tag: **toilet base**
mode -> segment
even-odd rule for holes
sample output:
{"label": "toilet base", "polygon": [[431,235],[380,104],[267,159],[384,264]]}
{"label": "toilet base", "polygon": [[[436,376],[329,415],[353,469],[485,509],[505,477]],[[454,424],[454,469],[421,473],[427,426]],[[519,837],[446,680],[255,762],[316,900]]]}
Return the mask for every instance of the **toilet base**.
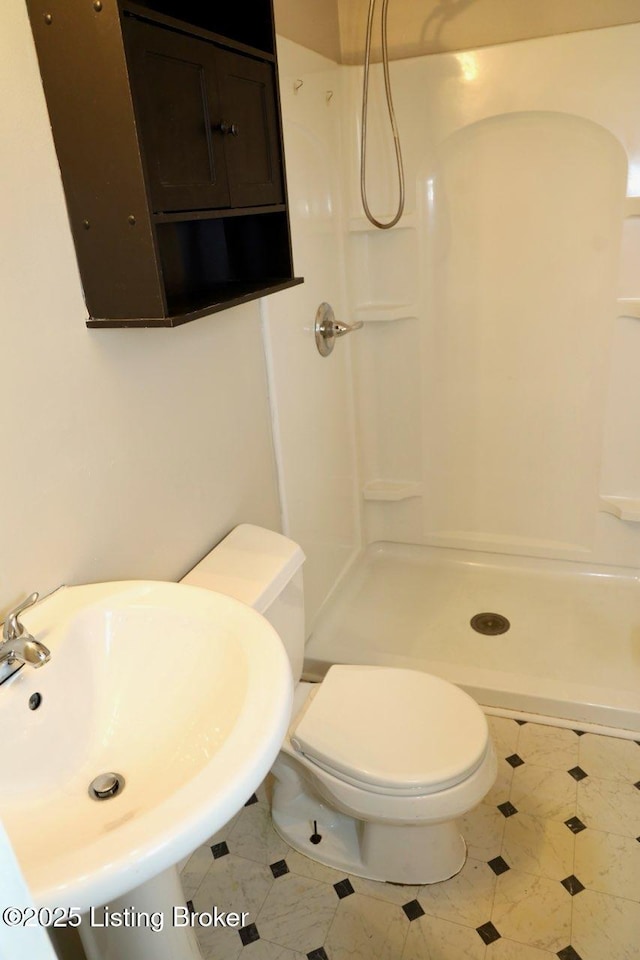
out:
{"label": "toilet base", "polygon": [[[299,793],[294,799],[288,792],[285,803],[277,780],[274,786],[272,817],[275,829],[290,846],[311,859],[350,874],[377,881],[416,885],[430,884],[444,881],[459,873],[466,861],[466,844],[455,821],[415,825],[391,824],[358,820],[334,810],[307,794]],[[314,833],[314,821],[321,841],[313,844],[310,838]]]}

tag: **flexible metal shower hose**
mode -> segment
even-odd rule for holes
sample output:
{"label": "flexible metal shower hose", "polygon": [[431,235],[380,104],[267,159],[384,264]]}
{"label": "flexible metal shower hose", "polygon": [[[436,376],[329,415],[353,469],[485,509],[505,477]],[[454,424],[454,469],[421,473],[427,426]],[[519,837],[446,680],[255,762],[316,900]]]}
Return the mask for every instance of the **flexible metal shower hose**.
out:
{"label": "flexible metal shower hose", "polygon": [[369,7],[366,38],[362,106],[362,125],[360,167],[360,185],[363,208],[368,219],[373,225],[381,229],[388,229],[394,226],[400,219],[404,210],[405,194],[404,172],[401,147],[392,96],[389,68],[387,25],[389,0],[382,0],[381,24],[382,46],[382,58],[386,98],[390,122],[393,135],[398,177],[399,194],[397,212],[389,222],[383,222],[375,218],[371,212],[368,203],[366,185],[367,125],[368,109],[369,75],[373,24],[376,0],[369,0]]}

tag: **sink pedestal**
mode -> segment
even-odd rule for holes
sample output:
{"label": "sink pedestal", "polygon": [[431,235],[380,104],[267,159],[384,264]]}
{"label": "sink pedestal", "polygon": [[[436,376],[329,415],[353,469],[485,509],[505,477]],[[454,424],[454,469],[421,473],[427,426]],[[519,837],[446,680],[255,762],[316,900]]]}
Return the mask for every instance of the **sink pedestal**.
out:
{"label": "sink pedestal", "polygon": [[[189,926],[179,924],[184,917],[185,899],[176,867],[171,867],[127,894],[111,902],[105,907],[96,908],[83,916],[79,932],[87,960],[184,960],[203,960],[193,929]],[[174,924],[174,908],[178,908],[178,922]]]}

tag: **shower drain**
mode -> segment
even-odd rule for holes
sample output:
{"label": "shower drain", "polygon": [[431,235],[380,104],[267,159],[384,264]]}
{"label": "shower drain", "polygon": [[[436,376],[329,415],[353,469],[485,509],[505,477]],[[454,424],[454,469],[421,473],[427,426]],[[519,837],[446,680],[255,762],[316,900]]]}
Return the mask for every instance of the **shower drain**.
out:
{"label": "shower drain", "polygon": [[507,618],[499,614],[491,612],[484,612],[475,615],[470,622],[471,627],[477,632],[484,635],[494,636],[502,634],[508,631],[510,627],[510,623]]}

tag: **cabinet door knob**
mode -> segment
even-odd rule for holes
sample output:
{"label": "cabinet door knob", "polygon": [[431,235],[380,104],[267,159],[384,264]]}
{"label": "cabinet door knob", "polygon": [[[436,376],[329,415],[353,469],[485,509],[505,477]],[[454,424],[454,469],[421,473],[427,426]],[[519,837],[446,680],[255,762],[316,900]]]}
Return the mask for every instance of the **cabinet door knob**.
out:
{"label": "cabinet door knob", "polygon": [[226,135],[239,136],[239,126],[235,123],[222,120],[213,125],[213,130],[222,133],[220,134]]}

